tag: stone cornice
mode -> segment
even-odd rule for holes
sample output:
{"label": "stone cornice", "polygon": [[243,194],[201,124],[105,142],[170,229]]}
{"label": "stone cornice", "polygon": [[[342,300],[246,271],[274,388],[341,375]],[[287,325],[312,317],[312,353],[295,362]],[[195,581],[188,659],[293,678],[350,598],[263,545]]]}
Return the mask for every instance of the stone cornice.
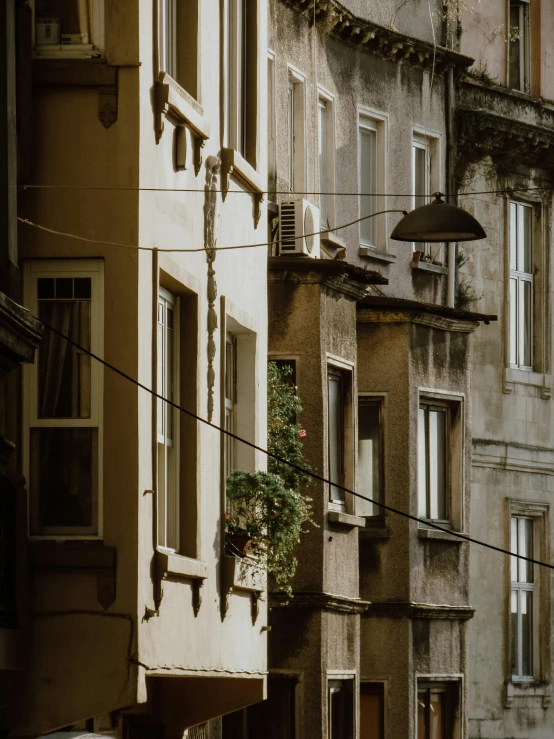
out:
{"label": "stone cornice", "polygon": [[360,614],[365,612],[370,604],[368,601],[317,591],[295,591],[290,598],[284,593],[273,592],[269,594],[269,607],[275,607],[304,608],[318,610],[326,610],[344,613],[355,614]]}
{"label": "stone cornice", "polygon": [[[315,0],[315,14],[316,22],[324,26],[332,36],[348,46],[362,50],[392,61],[430,69],[434,66],[435,73],[439,74],[449,67],[457,67],[465,69],[473,63],[473,59],[440,46],[434,48],[432,44],[406,35],[394,29],[379,25],[367,19],[357,16],[336,0]],[[314,0],[281,0],[288,6],[300,12],[307,10],[313,13]]]}
{"label": "stone cornice", "polygon": [[30,312],[0,292],[0,376],[7,374],[22,362],[33,362],[35,348],[40,342],[43,332],[43,326]]}
{"label": "stone cornice", "polygon": [[497,157],[500,165],[508,165],[512,162],[549,169],[554,168],[554,103],[496,85],[487,86],[474,80],[467,79],[459,84],[457,100],[457,114],[459,134],[458,150],[461,162],[478,160],[486,156]]}
{"label": "stone cornice", "polygon": [[399,618],[420,619],[443,620],[468,620],[472,618],[476,609],[469,606],[460,606],[419,603],[409,602],[373,602],[364,613],[364,617],[385,618]]}

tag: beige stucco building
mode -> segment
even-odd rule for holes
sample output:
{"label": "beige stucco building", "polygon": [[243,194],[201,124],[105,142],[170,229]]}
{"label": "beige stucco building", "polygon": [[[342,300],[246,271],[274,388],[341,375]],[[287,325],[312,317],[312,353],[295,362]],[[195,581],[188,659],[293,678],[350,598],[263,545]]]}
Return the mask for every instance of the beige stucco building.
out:
{"label": "beige stucco building", "polygon": [[[21,394],[10,399],[22,405],[18,468],[27,480],[29,499],[27,523],[29,575],[16,711],[7,724],[13,736],[36,736],[62,729],[114,732],[128,736],[219,736],[221,715],[263,699],[266,692],[266,628],[265,574],[257,567],[228,556],[224,547],[225,473],[229,466],[264,469],[266,458],[233,440],[225,444],[219,425],[264,447],[267,343],[266,248],[249,245],[266,241],[263,184],[266,180],[266,3],[235,0],[177,3],[170,0],[36,2],[17,5],[20,152],[30,154],[19,180],[19,249],[24,305],[60,334],[47,329],[35,363],[23,373]],[[150,389],[174,403],[174,407],[152,396]]]}

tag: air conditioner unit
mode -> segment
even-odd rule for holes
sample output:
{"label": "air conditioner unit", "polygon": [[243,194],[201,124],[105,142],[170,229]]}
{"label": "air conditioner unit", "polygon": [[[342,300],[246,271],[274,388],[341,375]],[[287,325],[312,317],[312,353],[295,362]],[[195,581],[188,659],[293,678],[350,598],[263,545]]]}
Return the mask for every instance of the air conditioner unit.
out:
{"label": "air conditioner unit", "polygon": [[319,209],[306,200],[302,198],[282,201],[279,206],[279,255],[290,255],[307,256],[313,258],[320,258],[320,224]]}

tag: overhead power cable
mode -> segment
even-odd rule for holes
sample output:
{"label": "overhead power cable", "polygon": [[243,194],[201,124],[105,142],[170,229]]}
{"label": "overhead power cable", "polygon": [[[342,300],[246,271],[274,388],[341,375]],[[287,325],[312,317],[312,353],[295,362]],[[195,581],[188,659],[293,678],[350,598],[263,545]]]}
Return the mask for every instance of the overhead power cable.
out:
{"label": "overhead power cable", "polygon": [[61,332],[40,319],[36,318],[44,327],[52,331],[80,351],[94,359],[120,376],[177,410],[213,429],[243,444],[320,482],[337,488],[360,499],[370,502],[387,511],[437,530],[464,541],[478,545],[503,554],[554,570],[554,565],[536,559],[512,552],[508,550],[459,532],[444,528],[429,520],[418,517],[384,503],[373,500],[357,492],[337,483],[332,482],[326,478],[282,457],[215,424],[161,395],[110,363],[91,352]]}
{"label": "overhead power cable", "polygon": [[[121,248],[150,251],[156,250],[165,253],[199,253],[211,250],[221,251],[261,247],[268,247],[280,243],[280,241],[226,246],[206,247],[191,249],[164,248],[133,245],[90,238],[50,228],[34,222],[28,219],[18,216],[17,220],[22,223],[52,234],[91,243],[106,245]],[[340,225],[330,229],[292,236],[287,235],[282,241],[287,242],[297,240],[314,236],[327,234],[330,230],[334,231],[343,229],[356,224],[364,220],[380,215],[388,213],[401,213],[406,215],[406,211],[399,209],[388,209],[361,217],[345,224]]]}
{"label": "overhead power cable", "polygon": [[[354,192],[324,191],[258,190],[241,189],[234,190],[209,189],[209,193],[217,193],[227,195],[241,194],[254,195],[314,196],[361,197],[371,197],[414,198],[416,193],[363,193],[358,191]],[[125,187],[82,185],[48,184],[23,184],[18,187],[22,190],[46,190],[69,189],[75,191],[137,192],[170,193],[206,193],[206,188],[166,188],[144,187]],[[455,192],[455,196],[465,196],[489,194],[510,194],[518,192],[543,191],[554,191],[553,186],[546,186],[518,187],[479,191]],[[443,193],[444,197],[448,197],[453,193]]]}

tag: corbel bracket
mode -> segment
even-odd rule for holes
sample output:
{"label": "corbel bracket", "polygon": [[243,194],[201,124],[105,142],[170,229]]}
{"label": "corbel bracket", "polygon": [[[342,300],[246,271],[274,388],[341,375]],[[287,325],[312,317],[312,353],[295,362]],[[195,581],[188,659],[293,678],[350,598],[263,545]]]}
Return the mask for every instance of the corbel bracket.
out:
{"label": "corbel bracket", "polygon": [[257,229],[261,215],[261,205],[264,199],[264,193],[262,188],[261,179],[258,173],[246,159],[237,151],[231,148],[223,148],[221,151],[221,158],[222,162],[221,171],[221,181],[222,199],[225,200],[230,186],[230,178],[232,174],[235,177],[249,190],[253,197],[253,210],[254,224]]}

